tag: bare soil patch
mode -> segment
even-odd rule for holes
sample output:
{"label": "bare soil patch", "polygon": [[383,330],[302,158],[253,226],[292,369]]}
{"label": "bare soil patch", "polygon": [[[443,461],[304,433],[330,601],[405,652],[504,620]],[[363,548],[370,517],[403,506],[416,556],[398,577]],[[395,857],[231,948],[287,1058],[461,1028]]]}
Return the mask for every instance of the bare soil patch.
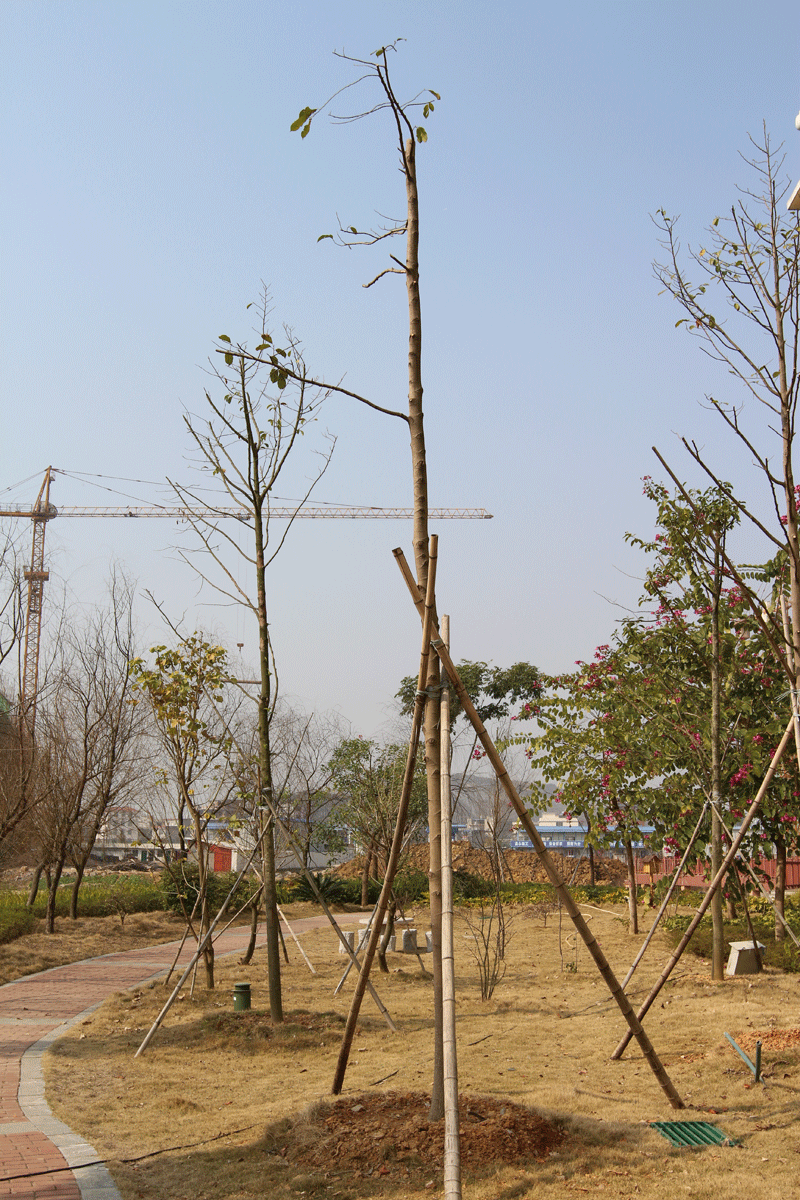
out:
{"label": "bare soil patch", "polygon": [[[392,1034],[366,999],[340,1099],[329,1096],[342,1026],[352,992],[352,981],[332,996],[345,964],[331,931],[322,928],[301,936],[318,974],[312,976],[289,939],[284,981],[286,1022],[276,1029],[268,1018],[266,963],[261,951],[247,970],[231,959],[219,961],[217,991],[185,990],[145,1055],[135,1060],[134,1053],[164,999],[160,984],[117,995],[59,1040],[45,1059],[48,1097],[53,1110],[93,1144],[108,1164],[126,1200],[289,1200],[301,1194],[358,1200],[413,1200],[442,1193],[439,1130],[426,1121],[425,1100],[432,1069],[431,983],[412,958],[390,954],[391,973],[372,977],[400,1032]],[[800,1151],[800,1056],[794,1046],[797,980],[772,971],[711,984],[707,966],[695,958],[682,962],[647,1017],[646,1028],[687,1108],[673,1111],[635,1044],[620,1063],[609,1059],[625,1027],[582,943],[576,945],[570,924],[526,910],[514,912],[506,976],[490,1002],[481,1003],[465,925],[458,921],[456,943],[457,1014],[466,1200],[564,1200],[565,1196],[621,1196],[647,1200],[727,1200],[734,1195],[763,1200],[790,1194]],[[622,907],[606,911],[584,905],[583,912],[621,978],[642,942],[628,935]],[[679,1151],[650,1128],[650,1121],[711,1120],[742,1146]],[[634,1002],[641,1000],[670,953],[659,933],[630,987]],[[765,1085],[754,1085],[752,1074],[723,1036],[727,1030],[743,1045],[761,1034]],[[232,1013],[233,985],[249,980],[254,1005],[250,1013]],[[426,929],[425,913],[417,912],[417,926]]]}
{"label": "bare soil patch", "polygon": [[[303,1144],[296,1146],[296,1162],[315,1170],[351,1171],[354,1178],[384,1177],[395,1171],[420,1185],[443,1168],[444,1121],[428,1122],[429,1095],[421,1092],[364,1093],[321,1107],[307,1127]],[[562,1144],[566,1131],[532,1110],[502,1099],[460,1096],[459,1117],[462,1165],[472,1171],[502,1164],[540,1161]]]}
{"label": "bare soil patch", "polygon": [[[508,850],[503,853],[503,864],[510,882],[548,882],[548,877],[538,857],[534,852]],[[452,843],[453,868],[488,879],[492,877],[489,855],[465,840]],[[576,884],[587,885],[590,881],[589,860],[584,857],[577,861],[561,855],[553,855],[554,860],[563,878]],[[596,880],[597,884],[624,883],[627,877],[625,864],[617,859],[598,859],[596,861]],[[429,864],[429,849],[426,843],[409,847],[403,860],[405,867],[427,873]],[[342,878],[361,877],[364,864],[363,856],[359,856],[338,867],[331,873]]]}

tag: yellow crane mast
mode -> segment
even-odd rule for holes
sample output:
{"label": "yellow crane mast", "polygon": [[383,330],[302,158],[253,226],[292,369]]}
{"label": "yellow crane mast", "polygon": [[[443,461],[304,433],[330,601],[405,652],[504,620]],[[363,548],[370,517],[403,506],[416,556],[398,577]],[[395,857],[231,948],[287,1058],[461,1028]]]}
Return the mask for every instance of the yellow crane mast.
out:
{"label": "yellow crane mast", "polygon": [[[168,518],[185,521],[233,518],[246,523],[254,515],[245,508],[218,506],[194,509],[183,506],[132,506],[127,507],[89,506],[71,506],[56,508],[50,501],[51,480],[55,470],[48,466],[36,501],[32,507],[13,505],[0,510],[0,518],[29,518],[32,522],[32,545],[30,567],[23,574],[28,584],[21,688],[19,706],[20,718],[31,735],[35,724],[43,592],[49,573],[45,568],[44,548],[46,523],[58,517],[107,518]],[[413,519],[413,509],[333,505],[270,506],[269,517],[277,519]],[[435,508],[429,510],[429,519],[491,519],[493,515],[481,508]]]}

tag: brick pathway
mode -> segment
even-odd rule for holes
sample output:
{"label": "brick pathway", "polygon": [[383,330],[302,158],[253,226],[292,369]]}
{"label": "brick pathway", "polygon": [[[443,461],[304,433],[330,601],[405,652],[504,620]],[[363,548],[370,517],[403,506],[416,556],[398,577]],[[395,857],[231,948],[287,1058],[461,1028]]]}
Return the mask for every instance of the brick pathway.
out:
{"label": "brick pathway", "polygon": [[[0,986],[0,1198],[23,1200],[122,1200],[108,1171],[102,1163],[72,1171],[81,1163],[96,1163],[96,1150],[53,1116],[45,1098],[40,1058],[53,1040],[115,992],[137,986],[166,973],[177,951],[178,941],[68,964]],[[220,957],[243,952],[249,939],[249,928],[238,927],[215,938],[215,953]],[[327,918],[320,916],[298,920],[291,925],[297,934],[327,925]],[[193,947],[186,945],[179,961],[188,964]],[[257,945],[265,945],[262,933]]]}

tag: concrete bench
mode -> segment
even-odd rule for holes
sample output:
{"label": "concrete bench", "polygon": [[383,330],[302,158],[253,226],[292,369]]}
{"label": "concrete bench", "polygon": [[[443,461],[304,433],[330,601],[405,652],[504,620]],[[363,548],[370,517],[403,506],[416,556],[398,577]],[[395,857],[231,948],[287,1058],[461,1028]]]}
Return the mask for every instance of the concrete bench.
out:
{"label": "concrete bench", "polygon": [[[389,943],[388,949],[393,952],[417,955],[431,952],[431,934],[429,930],[425,935],[425,945],[418,944],[418,930],[414,928],[399,929],[398,934],[392,936]],[[357,952],[365,946],[368,939],[369,929],[355,931],[343,931],[347,944],[353,951]],[[346,954],[345,950],[340,941],[339,946],[339,954]]]}

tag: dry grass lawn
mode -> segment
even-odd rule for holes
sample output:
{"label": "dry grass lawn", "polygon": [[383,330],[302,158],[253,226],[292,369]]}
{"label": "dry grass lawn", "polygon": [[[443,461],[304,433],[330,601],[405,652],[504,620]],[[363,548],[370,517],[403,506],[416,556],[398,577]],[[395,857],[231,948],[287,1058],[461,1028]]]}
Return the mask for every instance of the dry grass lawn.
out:
{"label": "dry grass lawn", "polygon": [[0,947],[0,985],[21,977],[65,964],[108,953],[128,950],[182,937],[184,922],[176,916],[162,911],[129,915],[122,924],[118,917],[84,917],[73,921],[66,917],[56,918],[54,935],[46,934],[44,918],[37,921],[37,930]]}
{"label": "dry grass lawn", "polygon": [[[652,1200],[746,1196],[751,1200],[798,1195],[800,1043],[785,1031],[797,1025],[797,977],[769,973],[710,984],[707,965],[687,956],[647,1017],[647,1029],[687,1107],[673,1111],[634,1043],[621,1063],[609,1058],[625,1026],[581,942],[576,952],[572,927],[562,929],[562,961],[557,918],[516,911],[508,955],[508,972],[491,1001],[482,1004],[463,922],[457,927],[458,1025],[461,1092],[528,1105],[566,1129],[566,1138],[544,1160],[473,1169],[465,1178],[465,1200],[624,1196]],[[312,977],[293,945],[283,979],[287,1024],[276,1030],[262,1013],[268,1002],[263,957],[244,970],[231,959],[219,962],[217,993],[184,994],[144,1057],[132,1056],[165,996],[160,985],[117,996],[57,1042],[46,1058],[47,1096],[54,1111],[93,1143],[108,1164],[126,1200],[283,1200],[303,1194],[347,1198],[383,1196],[396,1200],[441,1194],[441,1168],[406,1151],[393,1129],[377,1135],[371,1170],[343,1166],[334,1138],[326,1164],[308,1168],[308,1151],[329,1136],[326,1107],[351,985],[333,999],[332,990],[344,966],[330,931],[306,933],[302,941],[319,974]],[[373,978],[401,1031],[392,1035],[367,998],[342,1096],[357,1110],[359,1094],[427,1089],[431,1070],[431,981],[420,974],[416,960],[391,955],[392,973]],[[651,1120],[709,1120],[742,1145],[678,1151],[648,1126]],[[627,934],[620,911],[583,907],[620,978],[641,942]],[[755,1084],[748,1069],[723,1037],[724,1031],[743,1038],[764,1030],[765,1086]],[[667,946],[658,935],[632,985],[639,999],[663,966]],[[252,983],[254,1014],[232,1016],[232,983],[243,979]]]}

